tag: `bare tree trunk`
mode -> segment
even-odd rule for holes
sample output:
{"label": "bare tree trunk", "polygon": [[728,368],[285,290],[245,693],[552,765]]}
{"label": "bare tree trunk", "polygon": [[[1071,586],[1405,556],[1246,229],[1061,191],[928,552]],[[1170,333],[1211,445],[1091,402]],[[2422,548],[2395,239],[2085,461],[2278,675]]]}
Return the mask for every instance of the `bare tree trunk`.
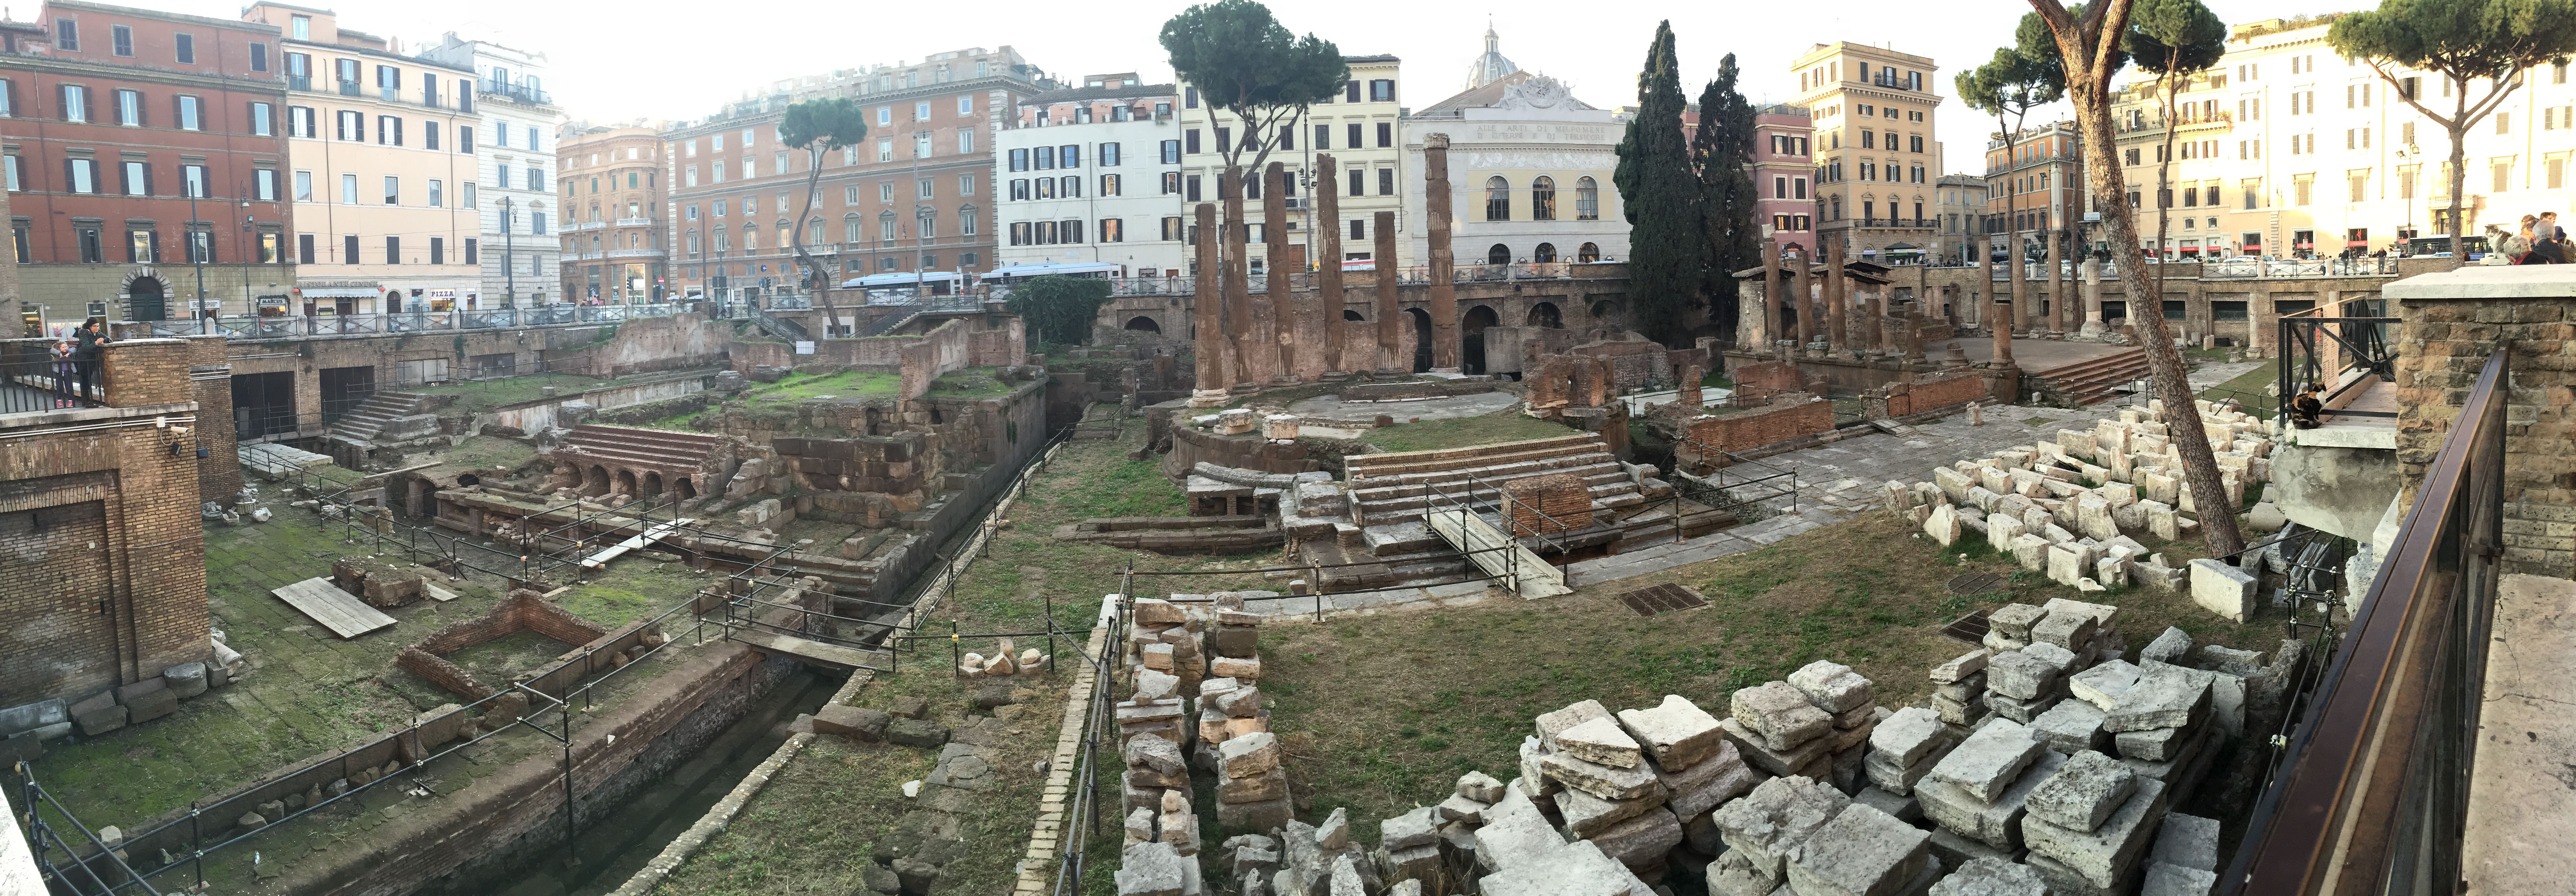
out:
{"label": "bare tree trunk", "polygon": [[[2067,92],[2083,139],[2086,173],[2102,215],[2107,241],[2121,249],[2111,253],[2122,282],[2143,285],[2146,280],[2116,155],[2117,147],[2111,126],[2108,79],[2114,72],[2094,51],[2106,40],[2115,43],[2125,27],[2130,0],[2107,0],[2079,21],[2054,0],[2032,0],[2032,4],[2051,28],[2066,61]],[[2155,389],[2164,406],[2163,419],[2180,456],[2207,547],[2212,555],[2233,555],[2245,547],[2235,519],[2235,506],[2222,497],[2223,484],[2178,351],[2158,305],[2130,316],[2141,331]]]}
{"label": "bare tree trunk", "polygon": [[[2449,185],[2450,195],[2449,220],[2451,261],[2454,267],[2465,264],[2464,235],[2466,228],[2464,220],[2465,146],[2466,124],[2459,124],[2446,128],[2451,146],[2449,160],[2450,172]],[[2465,89],[2458,91],[2462,96],[2461,102],[2465,104]],[[2454,122],[2460,122],[2463,116],[2454,118]]]}
{"label": "bare tree trunk", "polygon": [[829,291],[821,285],[829,279],[804,243],[804,238],[816,199],[822,159],[824,150],[817,147],[809,147],[809,176],[803,211],[794,223],[791,237],[793,251],[803,266],[807,284],[821,304],[826,315],[823,337],[828,339],[833,335],[838,319],[837,311],[829,299]]}

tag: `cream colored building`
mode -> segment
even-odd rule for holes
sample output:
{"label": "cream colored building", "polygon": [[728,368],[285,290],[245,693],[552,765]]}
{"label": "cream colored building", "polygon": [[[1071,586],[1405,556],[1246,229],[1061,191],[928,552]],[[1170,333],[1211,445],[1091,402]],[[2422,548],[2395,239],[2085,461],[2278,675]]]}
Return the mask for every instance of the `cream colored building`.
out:
{"label": "cream colored building", "polygon": [[[1400,60],[1393,56],[1345,56],[1350,72],[1342,93],[1312,107],[1287,133],[1266,134],[1263,139],[1278,143],[1268,160],[1282,162],[1292,184],[1287,238],[1301,270],[1312,268],[1306,248],[1309,230],[1329,223],[1313,220],[1311,173],[1317,153],[1330,153],[1338,163],[1338,222],[1329,222],[1341,231],[1344,260],[1370,259],[1374,251],[1376,211],[1397,212],[1399,264],[1410,263],[1408,244],[1400,237],[1407,229],[1403,194],[1405,151],[1403,147]],[[1217,202],[1224,158],[1215,151],[1221,139],[1242,140],[1240,120],[1212,109],[1192,86],[1181,85],[1180,126],[1184,215],[1199,202]],[[1258,201],[1247,194],[1245,214],[1256,244],[1266,240]],[[1266,251],[1250,249],[1250,270],[1259,274],[1266,262]],[[1259,172],[1246,171],[1247,186],[1258,184]],[[1255,151],[1247,150],[1241,158],[1248,164]]]}
{"label": "cream colored building", "polygon": [[[2333,16],[2297,22],[2270,20],[2236,26],[2222,61],[2178,92],[2165,244],[2155,248],[2157,161],[2165,136],[2161,99],[2143,74],[2122,87],[2114,100],[2119,149],[2142,248],[2173,257],[2333,257],[2348,252],[2446,252],[2449,139],[2442,129],[2407,105],[2367,64],[2342,60],[2325,41]],[[2565,66],[2542,65],[2524,74],[2522,86],[2467,133],[2464,215],[2472,236],[2491,224],[2512,228],[2523,214],[2569,210],[2576,197],[2569,182],[2570,157],[2576,154],[2576,90]],[[2396,71],[2400,84],[2436,111],[2453,108],[2458,87],[2437,74]],[[2486,95],[2490,85],[2476,81],[2467,86],[2471,103]]]}
{"label": "cream colored building", "polygon": [[[1623,127],[1613,111],[1593,107],[1572,96],[1565,83],[1526,71],[1516,71],[1409,114],[1404,120],[1406,220],[1423,221],[1427,206],[1423,151],[1429,134],[1448,135],[1453,245],[1459,264],[1544,263],[1626,260],[1629,230],[1613,179]],[[1413,258],[1428,257],[1427,235],[1417,226],[1404,243]]]}
{"label": "cream colored building", "polygon": [[624,304],[666,301],[671,294],[667,287],[668,225],[662,210],[666,191],[660,175],[665,166],[660,122],[647,121],[623,125],[595,126],[580,122],[560,128],[555,161],[560,189],[558,204],[563,210],[559,295],[573,301]]}
{"label": "cream colored building", "polygon": [[280,55],[287,82],[288,176],[295,232],[290,250],[298,267],[294,313],[355,314],[478,305],[480,269],[472,72],[404,55],[387,39],[340,27],[329,11],[261,2],[244,10],[243,19],[278,26],[284,34]]}
{"label": "cream colored building", "polygon": [[1945,99],[1936,92],[1938,67],[1931,58],[1860,44],[1837,42],[1815,45],[1791,64],[1799,89],[1790,102],[1812,111],[1815,132],[1814,154],[1818,168],[1816,229],[1820,243],[1840,242],[1851,257],[1883,261],[1893,246],[1923,247],[1936,243],[1938,205],[1935,180],[1944,169],[1941,144],[1935,137],[1936,112]]}

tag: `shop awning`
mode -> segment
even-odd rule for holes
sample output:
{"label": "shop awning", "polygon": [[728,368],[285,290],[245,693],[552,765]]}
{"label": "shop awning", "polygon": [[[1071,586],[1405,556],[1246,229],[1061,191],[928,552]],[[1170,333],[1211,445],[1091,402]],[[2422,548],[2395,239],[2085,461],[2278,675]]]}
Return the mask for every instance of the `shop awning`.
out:
{"label": "shop awning", "polygon": [[375,298],[383,296],[382,290],[368,288],[333,287],[323,287],[319,288],[307,288],[299,291],[306,298]]}

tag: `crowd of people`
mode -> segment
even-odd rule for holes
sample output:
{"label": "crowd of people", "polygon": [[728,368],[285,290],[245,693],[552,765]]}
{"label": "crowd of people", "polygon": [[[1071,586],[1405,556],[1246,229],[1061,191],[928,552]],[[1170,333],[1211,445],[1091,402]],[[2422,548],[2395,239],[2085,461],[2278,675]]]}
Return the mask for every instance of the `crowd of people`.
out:
{"label": "crowd of people", "polygon": [[2518,231],[2508,233],[2500,226],[2489,225],[2490,238],[2497,250],[2495,255],[2503,258],[2502,264],[2563,264],[2576,263],[2576,244],[2571,244],[2565,229],[2559,225],[2557,212],[2551,211],[2535,215],[2525,215],[2520,219]]}

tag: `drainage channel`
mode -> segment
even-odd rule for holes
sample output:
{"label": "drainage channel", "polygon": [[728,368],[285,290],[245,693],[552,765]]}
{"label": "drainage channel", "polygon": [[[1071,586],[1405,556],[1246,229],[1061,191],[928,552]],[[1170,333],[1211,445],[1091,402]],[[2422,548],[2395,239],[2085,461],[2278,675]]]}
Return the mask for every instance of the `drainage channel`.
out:
{"label": "drainage channel", "polygon": [[744,715],[692,757],[668,771],[581,831],[578,866],[566,866],[560,849],[545,851],[504,872],[507,888],[495,889],[480,881],[469,887],[434,885],[415,892],[431,896],[598,896],[615,890],[697,820],[786,740],[789,724],[799,713],[809,713],[823,705],[841,684],[840,678],[800,668],[754,701]]}

